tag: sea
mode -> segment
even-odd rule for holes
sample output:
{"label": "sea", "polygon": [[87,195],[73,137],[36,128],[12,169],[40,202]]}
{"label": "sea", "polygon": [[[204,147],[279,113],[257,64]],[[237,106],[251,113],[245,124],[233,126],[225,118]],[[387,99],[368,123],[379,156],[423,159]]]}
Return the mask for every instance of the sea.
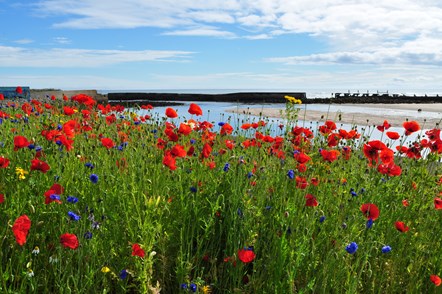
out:
{"label": "sea", "polygon": [[[334,97],[334,93],[364,93],[418,95],[424,95],[433,96],[442,92],[437,90],[431,91],[416,90],[398,91],[386,91],[370,90],[360,91],[352,89],[343,90],[337,89],[311,89],[307,90],[285,89],[185,89],[127,89],[125,90],[99,90],[98,92],[102,94],[115,93],[128,93],[132,92],[141,93],[175,93],[216,94],[221,94],[243,92],[281,92],[285,93],[302,92],[306,92],[306,97],[311,99],[318,98],[329,98]],[[233,109],[256,108],[262,109],[267,108],[277,108],[284,109],[285,104],[281,103],[253,104],[246,104],[231,102],[206,102],[198,101],[197,103],[203,110],[203,117],[198,117],[199,120],[207,120],[215,125],[215,129],[224,123],[229,122],[234,128],[240,126],[245,122],[256,121],[260,119],[259,117],[243,114],[237,114],[226,111]],[[421,118],[434,118],[438,119],[442,118],[442,113],[422,111],[393,109],[386,109],[370,107],[366,105],[363,107],[341,104],[342,105],[318,104],[310,104],[306,105],[299,105],[300,109],[306,107],[310,110],[314,110],[326,112],[354,112],[385,116],[388,121],[388,116],[397,116]],[[359,132],[363,133],[371,139],[381,139],[383,135],[372,126],[357,126],[345,124],[341,124],[337,127],[349,130],[356,127]],[[288,123],[283,119],[269,117],[268,122],[267,131],[272,135],[283,135],[279,125]],[[180,116],[180,120],[184,121],[193,117],[187,112],[190,102],[182,102],[182,105],[174,106]],[[307,121],[298,120],[298,125],[313,129],[317,129],[319,122]],[[164,117],[165,107],[155,107],[154,112]],[[404,131],[402,127],[393,127],[388,131],[395,131],[401,134]],[[152,111],[138,110],[139,115],[152,114]],[[413,141],[418,134],[414,134],[407,139]]]}

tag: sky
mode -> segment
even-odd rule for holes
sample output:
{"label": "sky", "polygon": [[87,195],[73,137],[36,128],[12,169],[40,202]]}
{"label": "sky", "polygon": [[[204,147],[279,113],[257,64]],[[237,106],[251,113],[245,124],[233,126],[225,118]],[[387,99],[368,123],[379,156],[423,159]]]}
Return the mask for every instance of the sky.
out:
{"label": "sky", "polygon": [[438,0],[234,0],[53,0],[0,0],[0,86],[28,86],[38,88],[127,90],[134,89],[224,89],[282,90],[305,91],[310,89],[411,92],[417,89],[430,93],[442,93],[442,1]]}

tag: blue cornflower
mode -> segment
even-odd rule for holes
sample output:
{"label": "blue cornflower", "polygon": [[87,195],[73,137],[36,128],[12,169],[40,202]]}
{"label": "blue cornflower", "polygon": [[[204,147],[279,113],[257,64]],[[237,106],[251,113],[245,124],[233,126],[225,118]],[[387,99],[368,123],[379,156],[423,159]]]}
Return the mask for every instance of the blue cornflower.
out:
{"label": "blue cornflower", "polygon": [[191,188],[190,186],[190,190],[192,193],[196,193],[197,192],[197,188],[192,186]]}
{"label": "blue cornflower", "polygon": [[225,173],[226,172],[230,169],[230,164],[228,163],[226,163],[223,169]]}
{"label": "blue cornflower", "polygon": [[354,191],[349,192],[351,193],[352,197],[355,197],[359,195]]}
{"label": "blue cornflower", "polygon": [[222,126],[221,127],[226,123],[224,122],[220,122],[219,121],[218,126]]}
{"label": "blue cornflower", "polygon": [[353,254],[357,251],[358,247],[357,243],[353,242],[350,243],[350,244],[346,246],[346,250],[349,254]]}
{"label": "blue cornflower", "polygon": [[69,216],[71,220],[76,221],[80,220],[81,217],[73,212],[71,211],[69,211],[68,213],[68,217]]}
{"label": "blue cornflower", "polygon": [[88,239],[92,239],[93,234],[92,233],[88,231],[88,233],[87,231],[84,235],[84,238],[90,240]]}
{"label": "blue cornflower", "polygon": [[4,123],[3,122],[3,119],[1,117],[0,119],[0,124]]}
{"label": "blue cornflower", "polygon": [[127,276],[128,274],[127,270],[126,269],[122,269],[124,270],[121,270],[119,275],[120,279],[124,280]]}
{"label": "blue cornflower", "polygon": [[61,124],[58,124],[57,129],[58,130],[62,130],[62,128],[63,128]]}
{"label": "blue cornflower", "polygon": [[56,142],[57,145],[61,146],[63,144],[62,141],[58,140]]}
{"label": "blue cornflower", "polygon": [[253,177],[253,173],[252,172],[248,172],[247,176],[250,180],[251,177]]}
{"label": "blue cornflower", "polygon": [[320,223],[325,222],[323,221],[327,218],[325,216],[321,216],[319,220]]}
{"label": "blue cornflower", "polygon": [[41,146],[36,146],[35,149],[35,151],[39,152],[40,151],[43,149]]}
{"label": "blue cornflower", "polygon": [[186,290],[188,287],[189,286],[185,283],[182,283],[180,286],[181,289]]}
{"label": "blue cornflower", "polygon": [[67,199],[68,202],[72,203],[76,203],[78,202],[78,198],[77,198],[73,196],[68,196]]}
{"label": "blue cornflower", "polygon": [[244,215],[241,209],[239,208],[238,207],[237,212],[238,216],[242,218]]}
{"label": "blue cornflower", "polygon": [[290,170],[287,172],[287,176],[290,178],[288,179],[294,179],[295,175],[295,174],[294,170]]}
{"label": "blue cornflower", "polygon": [[387,246],[383,246],[382,249],[382,253],[389,253],[392,249],[390,246],[386,245]]}
{"label": "blue cornflower", "polygon": [[60,200],[60,195],[55,194],[51,194],[50,197],[51,200]]}
{"label": "blue cornflower", "polygon": [[266,206],[265,208],[267,211],[271,210],[272,206],[268,206],[270,205]]}
{"label": "blue cornflower", "polygon": [[374,222],[373,219],[370,218],[367,222],[366,224],[366,228],[369,229],[371,228]]}
{"label": "blue cornflower", "polygon": [[99,177],[98,179],[98,175],[94,174],[91,174],[90,177],[89,176],[91,182],[95,184],[96,182],[97,184]]}
{"label": "blue cornflower", "polygon": [[35,149],[35,145],[33,144],[29,144],[28,147],[28,149],[32,150]]}
{"label": "blue cornflower", "polygon": [[189,286],[189,288],[192,292],[196,292],[197,290],[197,285],[193,283],[192,282]]}
{"label": "blue cornflower", "polygon": [[135,121],[134,124],[137,125],[141,124],[141,121]]}
{"label": "blue cornflower", "polygon": [[190,139],[190,143],[193,144],[197,141],[194,139]]}
{"label": "blue cornflower", "polygon": [[87,167],[91,169],[95,168],[94,167],[94,166],[91,162],[87,162],[86,164],[85,162],[85,167]]}

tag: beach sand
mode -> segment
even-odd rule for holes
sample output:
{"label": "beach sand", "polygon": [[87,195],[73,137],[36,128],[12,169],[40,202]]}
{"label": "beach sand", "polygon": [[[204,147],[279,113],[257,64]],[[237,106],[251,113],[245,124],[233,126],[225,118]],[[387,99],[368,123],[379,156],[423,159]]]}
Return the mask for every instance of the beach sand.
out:
{"label": "beach sand", "polygon": [[[298,118],[300,120],[313,121],[319,121],[332,120],[335,122],[358,125],[381,125],[386,120],[394,126],[401,126],[403,122],[407,120],[412,121],[417,121],[421,126],[425,125],[425,128],[435,128],[437,123],[441,123],[442,117],[442,104],[341,104],[347,106],[352,106],[360,108],[369,108],[384,109],[387,114],[385,115],[376,115],[354,111],[336,112],[332,112],[309,110],[307,104],[307,111],[304,107],[299,111]],[[284,117],[286,111],[282,108],[239,108],[237,109],[229,109],[227,112],[239,113],[257,116],[280,118]],[[412,113],[407,117],[389,114],[388,115],[388,110],[392,110],[392,112],[399,110],[406,110]],[[425,118],[419,111],[424,112],[429,112],[436,113],[436,118]],[[414,110],[416,112],[416,116],[412,116]]]}

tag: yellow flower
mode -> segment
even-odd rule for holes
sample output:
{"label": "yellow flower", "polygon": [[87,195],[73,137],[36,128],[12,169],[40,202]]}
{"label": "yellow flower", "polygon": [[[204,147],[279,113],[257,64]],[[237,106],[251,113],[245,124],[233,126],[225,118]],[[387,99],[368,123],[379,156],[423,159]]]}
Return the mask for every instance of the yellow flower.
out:
{"label": "yellow flower", "polygon": [[202,293],[206,294],[210,294],[211,293],[211,289],[210,286],[206,285],[201,288]]}
{"label": "yellow flower", "polygon": [[19,167],[16,167],[16,175],[20,178],[18,179],[22,180],[26,179],[25,174],[28,174],[28,172],[23,169]]}
{"label": "yellow flower", "polygon": [[111,271],[110,268],[106,267],[108,266],[103,266],[105,267],[102,267],[101,272],[106,273],[107,273]]}
{"label": "yellow flower", "polygon": [[294,97],[286,95],[286,96],[283,97],[289,102],[295,104],[302,104],[302,101],[299,99],[297,99]]}

